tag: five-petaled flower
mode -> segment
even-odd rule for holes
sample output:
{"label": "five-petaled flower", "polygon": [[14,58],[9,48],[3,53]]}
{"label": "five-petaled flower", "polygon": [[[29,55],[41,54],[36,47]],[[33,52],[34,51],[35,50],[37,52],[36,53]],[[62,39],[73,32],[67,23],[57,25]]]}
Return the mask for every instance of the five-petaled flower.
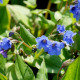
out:
{"label": "five-petaled flower", "polygon": [[63,26],[59,25],[57,25],[57,31],[60,33],[64,33],[65,32],[65,28],[63,24]]}
{"label": "five-petaled flower", "polygon": [[4,58],[7,58],[7,51],[12,47],[12,43],[11,42],[8,38],[4,38],[2,41],[1,43],[0,41],[0,54],[2,54]]}
{"label": "five-petaled flower", "polygon": [[47,37],[43,35],[43,36],[36,38],[37,46],[38,50],[39,49],[43,48],[46,53],[48,50],[49,44],[51,44],[51,43],[50,39],[49,41]]}
{"label": "five-petaled flower", "polygon": [[64,47],[64,43],[62,42],[55,41],[53,42],[52,43],[49,47],[48,54],[53,55],[60,55],[62,47],[63,49]]}
{"label": "five-petaled flower", "polygon": [[73,36],[77,34],[72,32],[72,31],[69,30],[67,31],[66,32],[64,35],[63,39],[66,43],[66,45],[72,45],[73,42],[74,44],[73,37]]}
{"label": "five-petaled flower", "polygon": [[47,54],[54,55],[59,55],[61,53],[61,49],[64,48],[64,44],[65,43],[56,41],[52,42],[50,40],[49,41],[47,37],[43,35],[43,36],[36,38],[37,46],[38,49],[44,48],[44,51],[47,52],[49,53]]}

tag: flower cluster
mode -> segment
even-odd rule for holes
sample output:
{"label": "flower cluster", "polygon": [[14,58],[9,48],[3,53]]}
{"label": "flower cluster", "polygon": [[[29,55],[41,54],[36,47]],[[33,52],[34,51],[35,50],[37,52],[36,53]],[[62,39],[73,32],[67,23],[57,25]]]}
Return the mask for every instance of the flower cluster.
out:
{"label": "flower cluster", "polygon": [[[36,45],[38,49],[39,49],[43,48],[45,52],[48,52],[48,54],[53,55],[60,55],[61,51],[61,49],[65,47],[64,43],[62,42],[55,41],[51,42],[50,39],[49,41],[47,37],[43,35],[43,36],[36,38],[37,45],[36,43]],[[65,32],[65,27],[60,25],[57,26],[57,31],[60,33],[64,33],[63,39],[67,46],[68,45],[72,45],[73,42],[74,44],[73,37],[75,35],[77,34],[75,33],[74,33],[71,31],[70,30],[66,31]]]}
{"label": "flower cluster", "polygon": [[73,37],[75,35],[77,34],[75,33],[74,33],[71,31],[70,30],[66,31],[65,32],[65,27],[60,25],[57,25],[57,31],[60,33],[64,33],[63,41],[65,41],[66,45],[72,45],[73,42],[74,44]]}
{"label": "flower cluster", "polygon": [[38,50],[39,49],[43,48],[45,52],[48,52],[48,54],[53,55],[59,55],[61,53],[61,49],[64,48],[64,44],[65,43],[56,41],[52,42],[50,40],[49,41],[47,37],[43,35],[43,36],[36,38],[37,46]]}
{"label": "flower cluster", "polygon": [[8,38],[4,38],[2,41],[1,43],[0,41],[0,54],[2,54],[5,59],[7,57],[7,53],[10,48],[12,47],[12,43],[11,42]]}
{"label": "flower cluster", "polygon": [[3,0],[0,0],[1,5],[3,2]]}
{"label": "flower cluster", "polygon": [[73,17],[76,18],[77,21],[79,21],[80,17],[80,0],[78,0],[78,2],[74,5],[70,5],[70,12],[73,13]]}

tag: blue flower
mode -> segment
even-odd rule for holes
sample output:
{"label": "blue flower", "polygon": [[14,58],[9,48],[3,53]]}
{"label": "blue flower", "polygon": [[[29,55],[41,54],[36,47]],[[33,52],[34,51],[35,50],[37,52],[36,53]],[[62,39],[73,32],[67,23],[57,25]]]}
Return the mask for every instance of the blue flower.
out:
{"label": "blue flower", "polygon": [[74,44],[73,37],[73,36],[77,34],[75,33],[73,33],[73,32],[69,30],[70,31],[66,31],[66,33],[64,35],[63,39],[66,43],[68,45],[72,45],[73,42]]}
{"label": "blue flower", "polygon": [[12,43],[11,42],[8,38],[4,38],[2,41],[1,43],[0,41],[0,54],[2,54],[4,58],[7,58],[7,51],[12,47]]}
{"label": "blue flower", "polygon": [[0,54],[2,54],[4,58],[7,58],[7,51],[6,50],[2,50],[1,49]]}
{"label": "blue flower", "polygon": [[74,5],[71,5],[70,8],[70,12],[73,13],[73,17],[76,18],[77,21],[79,21],[80,17],[80,0],[78,0],[78,3]]}
{"label": "blue flower", "polygon": [[57,31],[60,33],[64,33],[65,32],[65,28],[63,24],[63,26],[59,25],[57,25]]}
{"label": "blue flower", "polygon": [[5,51],[6,50],[10,49],[12,45],[11,41],[7,38],[4,38],[2,41],[2,47]]}
{"label": "blue flower", "polygon": [[0,0],[0,3],[3,3],[3,0]]}
{"label": "blue flower", "polygon": [[70,5],[70,12],[74,14],[75,14],[75,13],[77,10],[77,5]]}
{"label": "blue flower", "polygon": [[51,43],[46,36],[43,35],[43,36],[36,38],[37,46],[38,50],[39,49],[43,48],[46,53],[48,50],[48,48]]}
{"label": "blue flower", "polygon": [[64,48],[64,44],[65,43],[61,42],[54,41],[49,47],[48,54],[53,55],[60,55],[62,47],[63,48]]}
{"label": "blue flower", "polygon": [[80,9],[80,0],[78,0],[78,6]]}
{"label": "blue flower", "polygon": [[3,49],[2,48],[2,42],[0,42],[0,54],[2,54],[4,58],[7,58],[7,51]]}

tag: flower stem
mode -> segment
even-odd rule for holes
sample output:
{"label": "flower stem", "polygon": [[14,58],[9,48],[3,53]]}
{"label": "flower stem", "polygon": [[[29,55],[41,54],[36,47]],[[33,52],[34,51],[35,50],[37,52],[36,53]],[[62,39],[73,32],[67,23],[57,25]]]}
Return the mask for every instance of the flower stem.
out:
{"label": "flower stem", "polygon": [[[51,0],[49,0],[47,7],[47,9],[49,9],[50,11],[51,5]],[[45,15],[46,20],[48,16],[48,11]]]}
{"label": "flower stem", "polygon": [[61,71],[63,67],[61,67],[58,72],[57,76],[57,80],[59,80],[59,72]]}
{"label": "flower stem", "polygon": [[33,49],[31,47],[24,42],[23,41],[23,45],[24,45],[30,49]]}
{"label": "flower stem", "polygon": [[38,58],[44,51],[43,47],[37,55],[36,53],[34,59],[38,59]]}
{"label": "flower stem", "polygon": [[[32,49],[32,47],[31,47],[27,44],[24,42],[23,41],[23,46],[24,45],[30,49]],[[20,37],[19,37],[22,41],[24,40]]]}

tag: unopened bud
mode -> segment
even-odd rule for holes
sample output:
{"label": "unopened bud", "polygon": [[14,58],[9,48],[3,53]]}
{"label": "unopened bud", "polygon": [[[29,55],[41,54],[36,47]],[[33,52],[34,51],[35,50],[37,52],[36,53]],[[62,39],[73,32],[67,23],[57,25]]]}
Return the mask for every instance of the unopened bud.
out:
{"label": "unopened bud", "polygon": [[14,32],[10,32],[9,34],[9,38],[10,37],[14,35]]}
{"label": "unopened bud", "polygon": [[71,64],[74,60],[75,59],[69,59],[65,61],[64,61],[62,65],[62,67],[65,67]]}

